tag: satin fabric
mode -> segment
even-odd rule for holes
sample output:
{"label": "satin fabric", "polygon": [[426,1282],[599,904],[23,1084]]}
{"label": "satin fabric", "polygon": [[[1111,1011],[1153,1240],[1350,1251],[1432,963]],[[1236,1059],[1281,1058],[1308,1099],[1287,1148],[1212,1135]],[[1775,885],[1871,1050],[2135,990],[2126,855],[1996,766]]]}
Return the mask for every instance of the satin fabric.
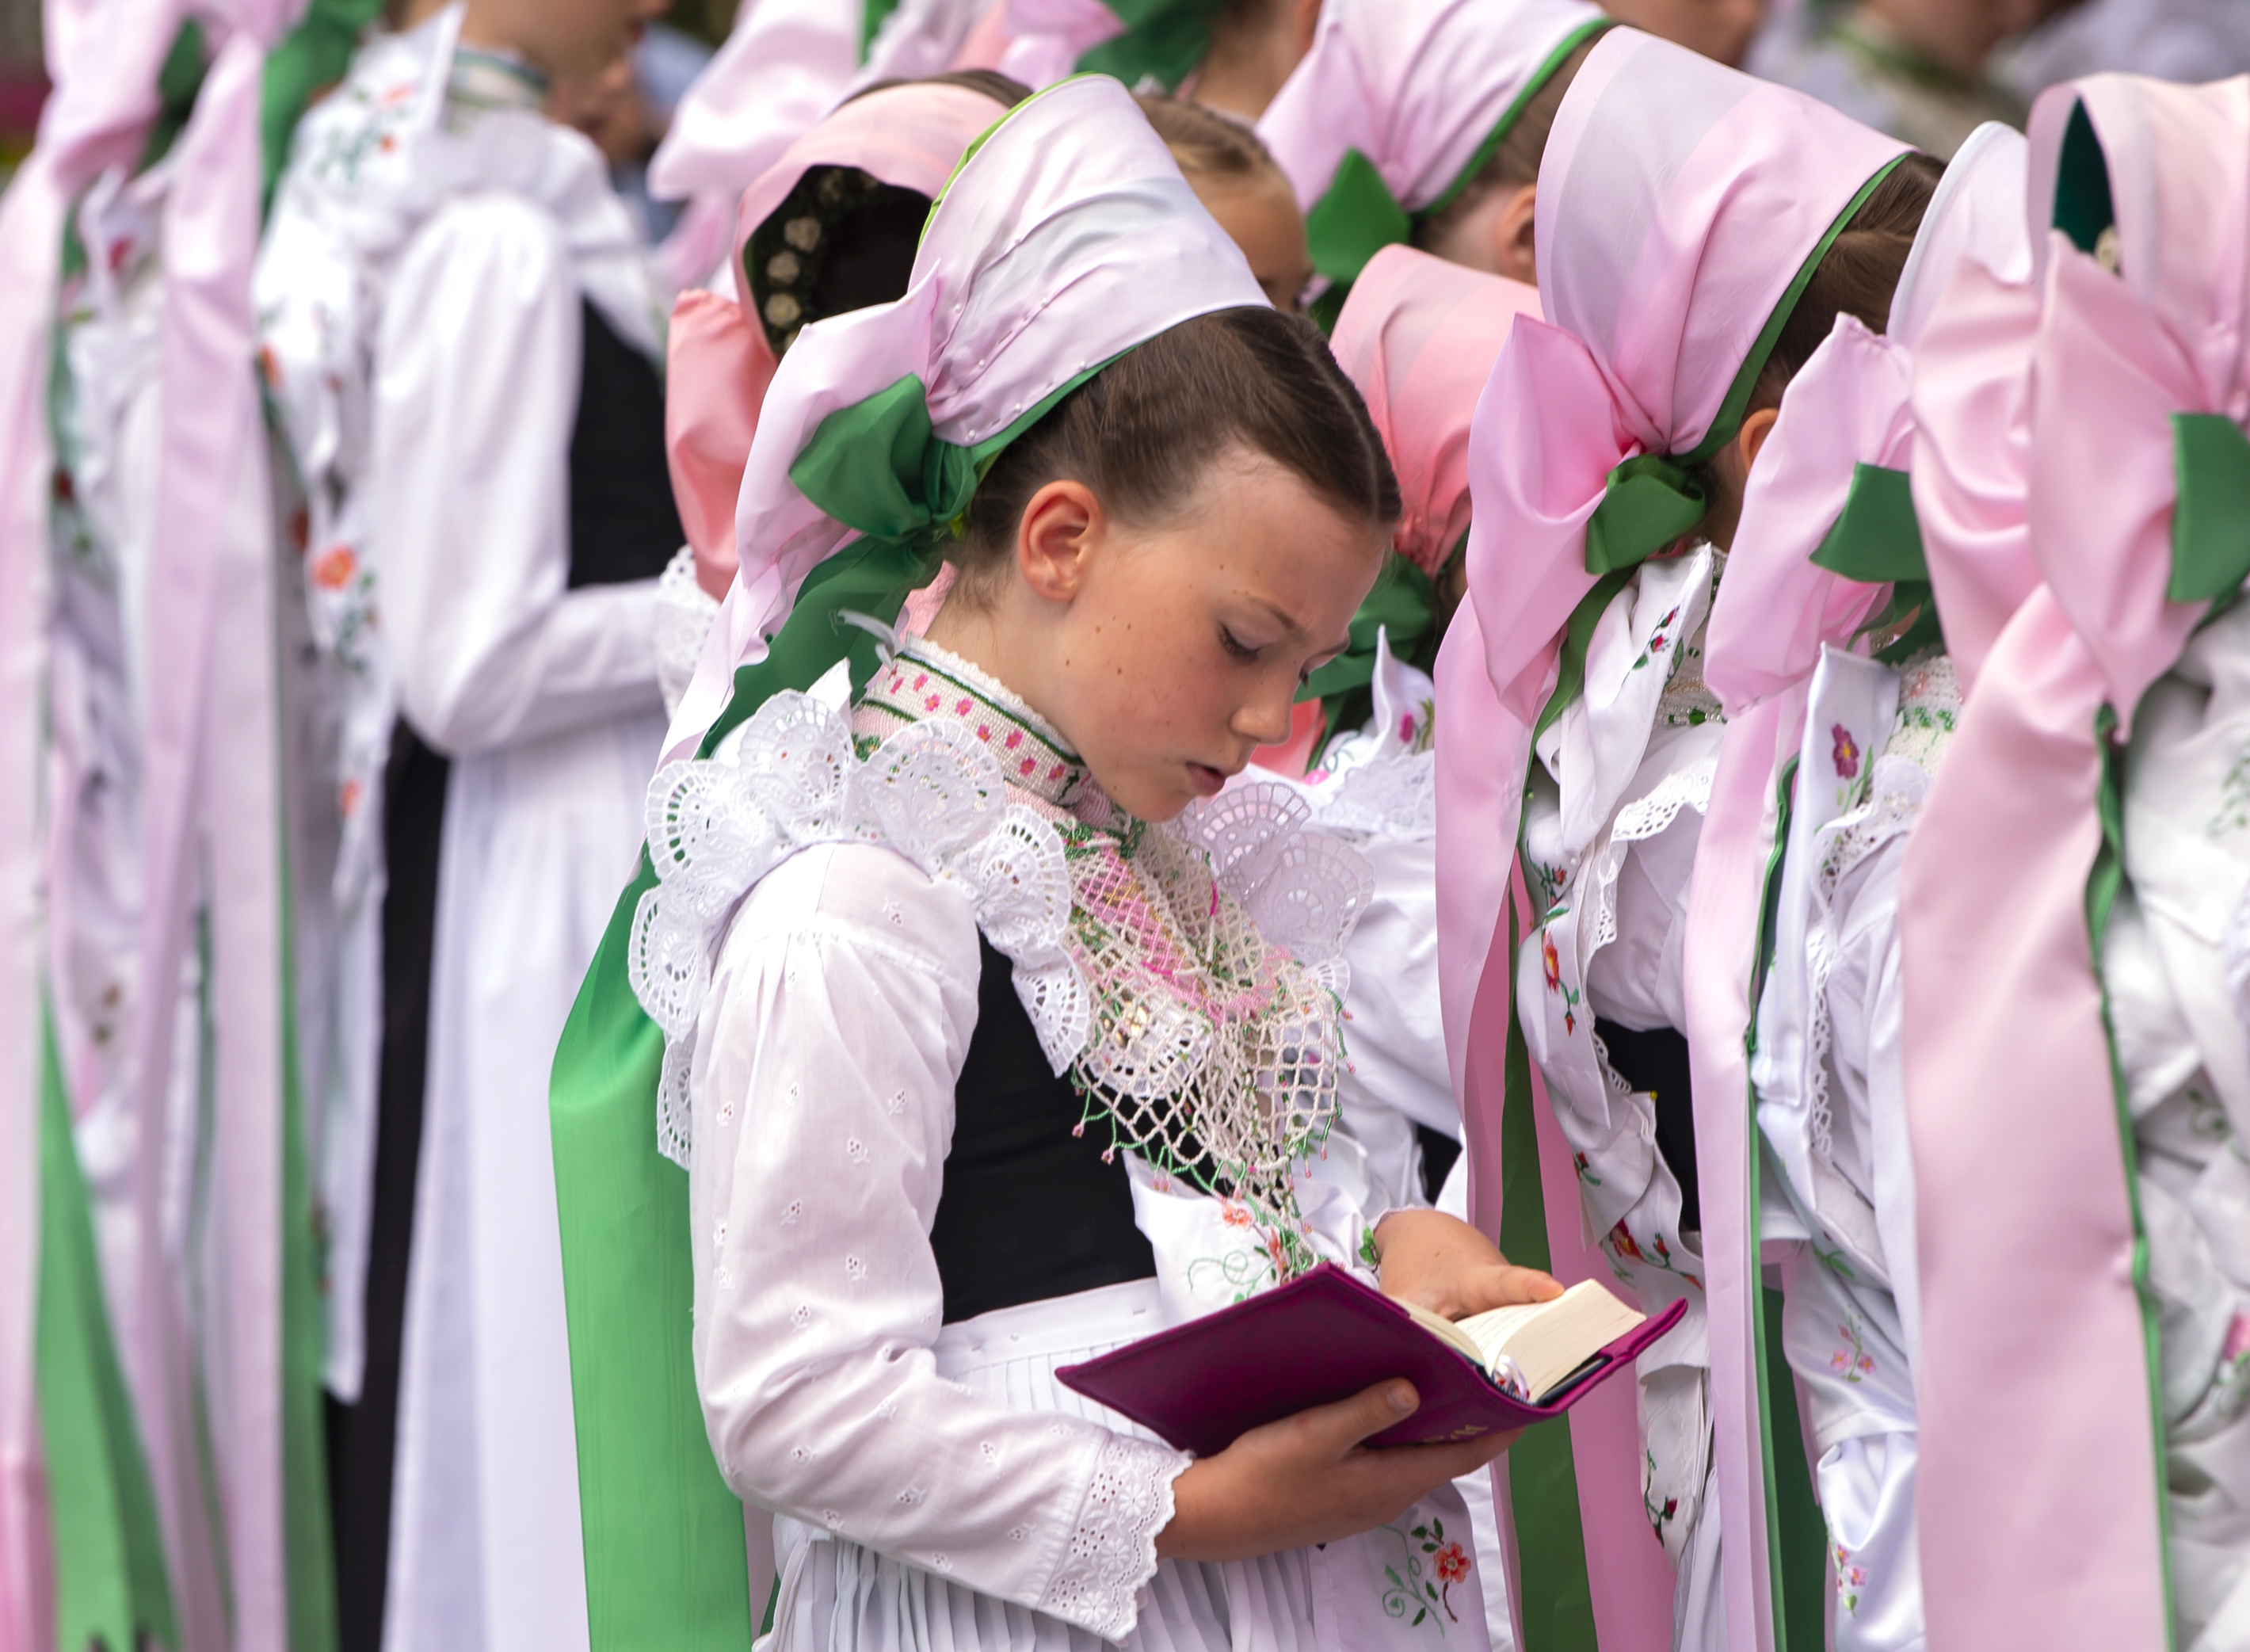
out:
{"label": "satin fabric", "polygon": [[992,98],[956,86],[908,86],[869,94],[836,112],[798,139],[745,190],[736,209],[731,265],[734,299],[704,290],[684,294],[674,309],[668,345],[666,433],[674,487],[703,591],[721,598],[735,572],[734,513],[761,407],[777,366],[741,263],[750,237],[814,165],[859,167],[881,182],[935,198],[972,140],[1006,113]]}
{"label": "satin fabric", "polygon": [[1470,523],[1469,434],[1477,399],[1517,315],[1539,315],[1537,291],[1522,283],[1469,270],[1405,247],[1388,247],[1369,261],[1342,308],[1331,342],[1338,362],[1361,391],[1397,472],[1405,509],[1392,538],[1393,549],[1433,577],[1462,539]]}
{"label": "satin fabric", "polygon": [[[2089,931],[2105,751],[2099,716],[2129,733],[2143,693],[2172,663],[2207,605],[2168,602],[2174,411],[2240,417],[2249,82],[2186,88],[2102,77],[2050,91],[2034,109],[2028,201],[2041,311],[2030,355],[2026,529],[2045,584],[2025,601],[1987,657],[1908,859],[1901,921],[1907,961],[1907,1067],[1922,1272],[1924,1588],[1933,1642],[1974,1643],[1997,1635],[2060,1649],[2163,1643],[2171,1632],[2162,1531],[2162,1431],[2152,1406],[2153,1348],[2134,1284],[2145,1257]],[[2107,156],[2117,248],[2108,268],[2050,228],[2066,127],[2081,103]],[[2036,1538],[2000,1510],[2064,1494],[2085,1517]],[[1933,536],[1932,571],[1953,549]],[[2015,1260],[2005,1271],[1989,1264],[2004,1246]]]}
{"label": "satin fabric", "polygon": [[[1804,737],[1806,690],[1825,647],[1845,645],[1879,606],[1884,588],[1854,583],[1811,561],[1843,509],[1857,464],[1908,468],[1916,447],[1910,396],[1915,348],[1957,263],[1971,257],[2019,281],[2028,273],[2029,249],[2012,205],[2021,200],[2024,144],[2000,128],[1985,127],[1965,149],[1927,213],[1893,301],[1893,329],[1881,337],[1846,315],[1792,379],[1748,485],[1726,577],[1714,608],[1705,671],[1729,719],[1699,852],[1685,966],[1691,1054],[1698,1096],[1750,1097],[1745,1034],[1752,1024],[1756,943],[1779,820],[1775,778]],[[1762,1411],[1757,1385],[1756,1268],[1767,1258],[1749,1228],[1755,1156],[1745,1108],[1698,1106],[1698,1160],[1730,1195],[1705,1198],[1706,1261],[1711,1270],[1715,1414],[1723,1483],[1743,1488],[1722,1506],[1740,1511],[1751,1504],[1753,1466],[1763,1462],[1764,1429],[1792,1426],[1793,1396],[1770,1396]],[[1761,1529],[1745,1524],[1729,1557],[1736,1592],[1767,1595],[1747,1558]]]}

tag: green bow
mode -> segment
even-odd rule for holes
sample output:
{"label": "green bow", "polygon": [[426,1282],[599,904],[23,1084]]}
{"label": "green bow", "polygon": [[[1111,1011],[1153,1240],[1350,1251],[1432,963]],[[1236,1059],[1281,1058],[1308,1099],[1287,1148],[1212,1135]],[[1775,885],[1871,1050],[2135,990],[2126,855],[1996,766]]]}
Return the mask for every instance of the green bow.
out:
{"label": "green bow", "polygon": [[1377,657],[1378,637],[1386,635],[1393,656],[1426,673],[1433,666],[1439,641],[1434,582],[1411,561],[1394,552],[1385,556],[1384,568],[1349,626],[1349,643],[1345,651],[1310,674],[1296,699],[1325,702],[1322,735],[1309,759],[1314,766],[1339,731],[1363,727],[1373,712],[1371,686]]}
{"label": "green bow", "polygon": [[1814,564],[1864,584],[1890,584],[1892,593],[1883,609],[1860,626],[1857,637],[1891,635],[1892,639],[1875,650],[1874,658],[1895,666],[1928,646],[1943,646],[1943,633],[1907,472],[1863,462],[1856,464],[1843,510],[1810,559]]}

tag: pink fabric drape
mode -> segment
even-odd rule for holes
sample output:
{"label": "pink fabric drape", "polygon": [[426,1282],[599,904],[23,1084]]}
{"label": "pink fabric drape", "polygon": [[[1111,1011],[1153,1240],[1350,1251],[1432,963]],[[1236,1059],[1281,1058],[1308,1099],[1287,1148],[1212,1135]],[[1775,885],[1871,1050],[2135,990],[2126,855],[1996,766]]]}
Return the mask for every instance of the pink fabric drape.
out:
{"label": "pink fabric drape", "polygon": [[[2096,809],[2104,756],[2095,720],[2106,705],[2127,729],[2143,691],[2172,663],[2207,605],[2167,601],[2175,481],[2171,414],[2250,412],[2241,360],[2250,178],[2250,80],[2187,88],[2104,76],[2050,90],[2033,114],[2030,211],[2042,271],[2035,339],[2029,354],[2026,530],[2043,583],[1992,645],[1910,849],[1902,886],[1908,1102],[1917,1185],[1923,1314],[1922,1387],[1923,1573],[1933,1647],[2026,1643],[2064,1650],[2164,1643],[2170,1638],[2161,1505],[2165,1476],[2135,1268],[2138,1238],[2088,920],[2088,888],[2102,837]],[[2066,122],[2081,102],[2107,154],[2120,258],[2115,274],[2047,228]],[[2020,1511],[2064,1497],[2074,1517],[2029,1531]],[[1931,538],[1933,574],[1956,547]]]}

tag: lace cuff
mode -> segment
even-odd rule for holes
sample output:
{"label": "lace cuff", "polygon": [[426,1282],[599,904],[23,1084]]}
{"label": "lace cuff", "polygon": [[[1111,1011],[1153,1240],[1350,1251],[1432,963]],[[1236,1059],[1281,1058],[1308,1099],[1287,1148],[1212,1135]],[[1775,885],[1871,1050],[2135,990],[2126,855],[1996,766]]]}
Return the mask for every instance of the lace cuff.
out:
{"label": "lace cuff", "polygon": [[1156,1571],[1156,1538],[1175,1514],[1173,1483],[1193,1459],[1156,1443],[1113,1434],[1104,1445],[1059,1566],[1043,1593],[1037,1608],[1115,1642],[1131,1633],[1137,1619],[1140,1591]]}
{"label": "lace cuff", "polygon": [[667,715],[673,715],[694,677],[708,632],[721,605],[704,592],[697,580],[693,550],[683,544],[659,577],[655,612],[655,645],[658,677]]}

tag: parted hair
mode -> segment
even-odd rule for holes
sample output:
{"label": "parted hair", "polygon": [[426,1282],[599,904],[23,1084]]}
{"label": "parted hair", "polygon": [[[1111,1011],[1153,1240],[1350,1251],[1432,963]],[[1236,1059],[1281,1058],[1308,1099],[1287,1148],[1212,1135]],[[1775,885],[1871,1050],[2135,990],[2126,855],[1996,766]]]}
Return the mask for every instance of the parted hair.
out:
{"label": "parted hair", "polygon": [[1135,349],[1074,391],[1002,453],[979,487],[968,513],[964,537],[951,549],[964,594],[973,600],[988,597],[1011,563],[1018,525],[1034,494],[1053,480],[1075,480],[1091,489],[1108,513],[1133,525],[1158,525],[1188,505],[1213,460],[1237,446],[1280,464],[1344,517],[1387,529],[1403,510],[1396,476],[1362,398],[1313,323],[1260,306],[1217,311],[1181,323]]}

